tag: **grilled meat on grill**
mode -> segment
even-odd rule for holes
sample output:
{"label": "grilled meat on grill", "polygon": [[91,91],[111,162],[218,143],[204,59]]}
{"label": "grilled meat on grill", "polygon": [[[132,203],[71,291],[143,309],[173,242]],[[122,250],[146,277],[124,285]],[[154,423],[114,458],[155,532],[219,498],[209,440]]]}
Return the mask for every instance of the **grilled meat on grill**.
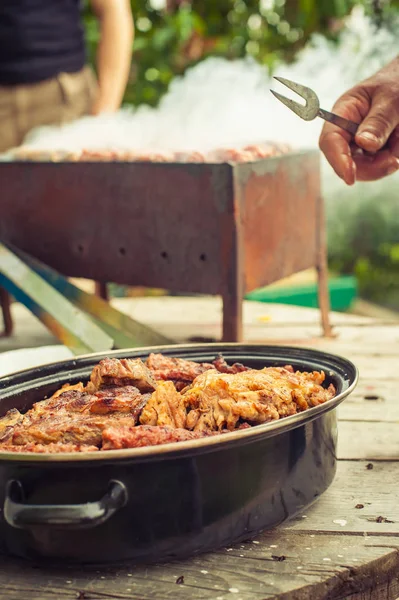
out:
{"label": "grilled meat on grill", "polygon": [[28,146],[21,146],[12,151],[13,160],[31,161],[72,162],[122,162],[185,163],[219,163],[224,162],[237,163],[252,162],[288,153],[292,150],[289,146],[272,142],[267,142],[262,144],[254,144],[241,148],[221,148],[205,153],[195,151],[157,152],[147,153],[131,150],[85,149],[76,151],[54,150],[38,150]]}
{"label": "grilled meat on grill", "polygon": [[86,387],[82,383],[64,386],[50,398],[36,403],[23,415],[16,409],[10,410],[0,421],[0,451],[49,453],[54,452],[81,452],[153,445],[188,440],[244,428],[285,417],[327,401],[335,395],[334,386],[324,387],[325,377],[323,372],[306,373],[294,372],[292,367],[270,367],[259,370],[251,369],[238,363],[229,366],[221,355],[211,363],[200,363],[151,353],[145,365],[141,360],[106,358],[93,368],[89,382]]}

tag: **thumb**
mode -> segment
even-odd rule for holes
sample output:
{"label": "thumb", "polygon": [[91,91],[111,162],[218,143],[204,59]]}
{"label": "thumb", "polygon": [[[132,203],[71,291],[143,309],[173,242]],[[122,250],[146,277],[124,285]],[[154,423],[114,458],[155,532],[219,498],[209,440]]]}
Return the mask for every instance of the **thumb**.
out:
{"label": "thumb", "polygon": [[370,152],[376,152],[382,148],[388,140],[391,134],[398,124],[398,110],[394,103],[380,98],[375,98],[368,114],[359,127],[355,139],[356,143],[363,149]]}

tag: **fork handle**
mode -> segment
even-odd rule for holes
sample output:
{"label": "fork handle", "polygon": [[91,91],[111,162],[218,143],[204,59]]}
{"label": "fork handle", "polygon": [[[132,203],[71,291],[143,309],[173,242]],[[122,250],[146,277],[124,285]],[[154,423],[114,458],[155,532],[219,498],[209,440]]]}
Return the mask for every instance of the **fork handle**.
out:
{"label": "fork handle", "polygon": [[319,108],[318,116],[327,121],[337,126],[355,136],[359,127],[359,124],[329,112]]}

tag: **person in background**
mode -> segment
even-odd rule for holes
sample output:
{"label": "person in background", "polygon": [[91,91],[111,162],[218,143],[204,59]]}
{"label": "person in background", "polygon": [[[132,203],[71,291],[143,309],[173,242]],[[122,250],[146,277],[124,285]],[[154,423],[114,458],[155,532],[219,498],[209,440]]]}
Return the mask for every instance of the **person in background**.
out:
{"label": "person in background", "polygon": [[80,0],[0,0],[0,153],[20,145],[28,132],[37,126],[62,124],[78,118],[84,115],[115,111],[120,107],[129,75],[134,33],[134,24],[129,0],[90,0],[91,7],[99,22],[100,40],[97,51],[97,80],[86,62],[85,42]]}
{"label": "person in background", "polygon": [[339,128],[329,123],[324,124],[320,139],[320,148],[339,177],[349,185],[353,185],[357,181],[374,181],[394,173],[399,169],[399,56],[374,75],[345,93],[335,104],[333,111],[341,116],[361,124],[355,137],[354,144],[351,135]]}

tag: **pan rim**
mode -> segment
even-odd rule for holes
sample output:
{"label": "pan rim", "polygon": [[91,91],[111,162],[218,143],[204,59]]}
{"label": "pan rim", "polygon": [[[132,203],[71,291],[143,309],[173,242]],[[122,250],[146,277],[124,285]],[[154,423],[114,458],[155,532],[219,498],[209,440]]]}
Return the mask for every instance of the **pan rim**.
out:
{"label": "pan rim", "polygon": [[[105,357],[119,356],[134,352],[138,357],[147,355],[151,352],[161,352],[170,351],[178,353],[189,351],[207,353],[211,354],[231,350],[240,350],[244,353],[253,351],[264,352],[266,362],[268,353],[276,353],[275,360],[287,364],[293,357],[284,358],[285,354],[296,353],[298,361],[307,359],[311,362],[319,360],[323,362],[331,361],[332,365],[341,363],[348,371],[347,380],[337,371],[330,370],[329,375],[336,374],[347,386],[338,395],[322,404],[282,419],[254,426],[248,429],[239,430],[211,437],[144,447],[105,451],[37,454],[39,453],[0,452],[0,465],[9,461],[21,463],[75,463],[112,462],[127,459],[140,461],[173,458],[200,453],[222,450],[232,444],[245,444],[284,433],[308,423],[337,408],[345,398],[351,394],[358,384],[359,370],[353,362],[342,356],[321,351],[310,347],[266,344],[262,343],[220,343],[204,343],[151,346],[92,353],[69,359],[61,359],[45,365],[41,368],[50,369],[65,365],[65,374],[69,374],[72,367],[78,367],[80,362],[89,359],[95,361]],[[37,374],[41,367],[32,367],[0,378],[0,400],[2,389],[27,387],[12,381],[22,375]],[[36,377],[37,383],[45,377]],[[32,388],[36,382],[32,379]]]}

